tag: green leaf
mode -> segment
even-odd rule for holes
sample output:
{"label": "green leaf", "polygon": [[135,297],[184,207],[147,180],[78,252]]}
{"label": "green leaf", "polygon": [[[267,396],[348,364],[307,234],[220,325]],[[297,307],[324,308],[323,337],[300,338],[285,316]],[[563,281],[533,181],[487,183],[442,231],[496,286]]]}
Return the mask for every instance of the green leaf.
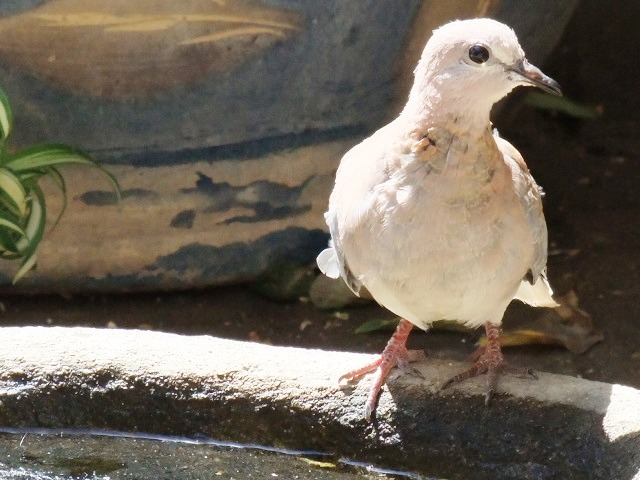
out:
{"label": "green leaf", "polygon": [[20,219],[6,211],[2,211],[0,214],[0,249],[1,255],[5,258],[9,257],[20,256],[16,241],[27,236],[20,224]]}
{"label": "green leaf", "polygon": [[41,144],[20,150],[8,156],[4,166],[9,166],[13,171],[18,172],[52,166],[67,164],[82,164],[101,168],[97,162],[90,156],[86,153],[79,149],[65,145],[59,144]]}
{"label": "green leaf", "polygon": [[32,254],[24,258],[23,262],[22,262],[18,271],[13,278],[12,283],[15,284],[27,274],[31,270],[36,266],[37,262],[37,256],[35,250]]}
{"label": "green leaf", "polygon": [[[59,188],[62,193],[66,194],[66,188],[66,183],[62,175],[59,170],[54,167],[48,167],[42,171],[43,173],[51,178],[56,186]],[[65,195],[65,200],[67,196]]]}
{"label": "green leaf", "polygon": [[27,206],[26,204],[27,200],[27,193],[23,185],[20,180],[16,175],[6,168],[0,168],[0,191],[3,197],[9,200],[16,209],[21,217],[26,214]]}
{"label": "green leaf", "polygon": [[525,102],[530,105],[540,109],[558,111],[573,117],[585,119],[591,119],[598,118],[602,113],[600,108],[594,106],[582,104],[568,98],[535,91],[531,91],[525,98]]}
{"label": "green leaf", "polygon": [[30,186],[31,192],[30,196],[31,206],[24,229],[25,233],[25,237],[17,242],[18,249],[23,252],[29,253],[29,249],[34,248],[33,243],[36,242],[36,247],[41,239],[44,231],[44,225],[46,218],[45,200],[41,189],[36,183]]}
{"label": "green leaf", "polygon": [[60,211],[57,216],[51,228],[51,230],[55,229],[61,219],[63,215],[66,210],[68,204],[66,192],[66,183],[63,176],[55,167],[49,167],[44,170],[44,174],[49,176],[53,181],[56,186],[61,190],[62,194],[62,205]]}
{"label": "green leaf", "polygon": [[354,332],[358,334],[370,333],[375,331],[384,330],[393,330],[398,324],[399,320],[397,317],[390,319],[373,319],[366,322],[360,325]]}
{"label": "green leaf", "polygon": [[26,236],[25,232],[20,226],[13,222],[4,218],[0,218],[0,229],[2,228],[6,228],[21,235],[22,236]]}
{"label": "green leaf", "polygon": [[[94,167],[103,173],[107,178],[115,191],[118,203],[122,200],[120,186],[115,176],[106,170],[87,153],[79,149],[65,145],[59,144],[42,144],[23,149],[9,156],[5,163],[8,168],[17,173],[39,171],[44,168],[45,172],[51,174],[50,168],[65,165],[82,165]],[[54,173],[54,180],[62,178],[62,176]]]}
{"label": "green leaf", "polygon": [[16,243],[24,258],[17,273],[15,275],[13,281],[14,284],[36,265],[37,257],[37,249],[43,237],[44,233],[46,217],[46,205],[44,195],[41,189],[37,184],[31,185],[31,206],[29,218],[25,230],[26,236]]}
{"label": "green leaf", "polygon": [[10,259],[14,259],[21,258],[22,255],[19,252],[17,248],[14,240],[11,236],[9,231],[4,230],[0,229],[0,255],[4,258]]}
{"label": "green leaf", "polygon": [[0,89],[0,140],[4,143],[8,137],[11,131],[13,123],[13,116],[8,99],[6,95],[2,89]]}

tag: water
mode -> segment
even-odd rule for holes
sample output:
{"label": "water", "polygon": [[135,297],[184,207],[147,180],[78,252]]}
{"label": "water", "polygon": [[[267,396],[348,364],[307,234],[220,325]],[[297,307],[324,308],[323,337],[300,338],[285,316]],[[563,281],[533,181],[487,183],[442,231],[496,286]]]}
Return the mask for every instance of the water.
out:
{"label": "water", "polygon": [[173,480],[220,479],[239,480],[256,479],[337,480],[374,479],[429,480],[414,473],[380,469],[368,465],[337,458],[317,452],[292,451],[266,447],[219,442],[209,439],[196,439],[103,431],[58,431],[42,429],[0,429],[0,479],[31,480],[115,480],[123,479],[150,480],[169,479]]}

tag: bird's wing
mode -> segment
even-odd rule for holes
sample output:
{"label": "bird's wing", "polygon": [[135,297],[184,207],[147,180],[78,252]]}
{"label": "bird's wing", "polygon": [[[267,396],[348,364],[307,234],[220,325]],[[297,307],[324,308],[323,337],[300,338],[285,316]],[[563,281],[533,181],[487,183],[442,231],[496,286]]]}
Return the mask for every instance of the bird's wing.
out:
{"label": "bird's wing", "polygon": [[[375,187],[385,181],[387,169],[383,166],[390,135],[395,132],[394,122],[380,129],[370,137],[347,152],[342,159],[336,175],[336,182],[329,201],[329,207],[324,217],[332,237],[328,247],[317,256],[317,264],[324,274],[332,278],[342,277],[350,289],[357,295],[362,285],[361,279],[349,267],[348,260],[345,256],[345,250],[357,250],[361,252],[367,250],[366,237],[357,232],[369,230],[364,223],[371,216],[367,213],[376,207]],[[350,243],[346,249],[343,240],[347,238]]]}
{"label": "bird's wing", "polygon": [[552,298],[553,292],[546,276],[547,248],[547,229],[542,208],[542,191],[531,175],[523,158],[516,148],[507,141],[499,137],[498,133],[494,131],[494,137],[498,147],[511,171],[514,186],[517,196],[521,199],[528,223],[534,233],[535,241],[535,249],[532,263],[529,271],[522,281],[516,294],[515,298],[533,306],[541,306],[554,307],[558,305]]}
{"label": "bird's wing", "polygon": [[328,211],[323,215],[331,236],[328,248],[322,251],[318,256],[316,261],[322,273],[331,278],[337,278],[341,276],[349,288],[358,296],[361,287],[361,283],[349,268],[343,251],[341,229],[349,228],[344,225],[352,223],[353,214],[357,209],[358,202],[359,184],[355,181],[351,180],[352,185],[346,184],[345,179],[359,179],[363,178],[357,174],[358,165],[361,161],[360,156],[361,144],[352,148],[342,159],[336,175],[336,182],[330,198]]}
{"label": "bird's wing", "polygon": [[[361,283],[350,270],[345,260],[340,242],[335,242],[333,238],[339,238],[337,234],[337,230],[335,226],[335,217],[331,211],[325,212],[325,220],[329,226],[332,237],[327,248],[322,251],[317,257],[316,261],[319,268],[324,275],[336,279],[341,276],[347,285],[353,292],[354,294],[358,295],[361,287]],[[333,232],[336,232],[335,237]]]}

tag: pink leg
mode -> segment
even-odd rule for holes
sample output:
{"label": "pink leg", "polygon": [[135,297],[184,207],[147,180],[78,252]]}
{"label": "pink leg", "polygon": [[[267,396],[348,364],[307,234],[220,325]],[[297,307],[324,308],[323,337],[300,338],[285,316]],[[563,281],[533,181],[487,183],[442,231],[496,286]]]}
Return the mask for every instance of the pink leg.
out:
{"label": "pink leg", "polygon": [[379,394],[383,384],[391,369],[395,366],[406,372],[411,371],[410,362],[419,360],[424,357],[424,353],[420,351],[406,349],[406,342],[413,325],[406,320],[402,319],[399,323],[394,333],[388,342],[382,353],[374,362],[352,371],[346,373],[340,377],[340,381],[346,380],[349,381],[359,378],[368,373],[375,371],[374,382],[369,391],[368,397],[365,404],[365,419],[369,422],[376,408]]}
{"label": "pink leg", "polygon": [[485,398],[485,404],[489,403],[497,387],[497,381],[499,374],[505,373],[523,377],[537,378],[533,370],[525,368],[514,367],[505,362],[501,351],[499,335],[501,331],[497,325],[490,323],[486,323],[485,327],[487,338],[487,344],[484,352],[478,359],[471,368],[451,378],[443,384],[442,389],[446,388],[451,385],[479,375],[483,373],[487,373],[487,384],[488,388]]}

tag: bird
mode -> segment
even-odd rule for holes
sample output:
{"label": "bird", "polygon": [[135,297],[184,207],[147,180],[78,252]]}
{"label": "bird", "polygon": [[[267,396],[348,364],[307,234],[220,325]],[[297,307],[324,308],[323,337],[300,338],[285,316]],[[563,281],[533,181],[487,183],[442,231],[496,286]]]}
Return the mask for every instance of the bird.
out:
{"label": "bird", "polygon": [[483,355],[467,370],[446,381],[442,388],[487,373],[486,404],[495,393],[499,376],[504,373],[536,378],[534,371],[513,366],[504,360],[500,346],[500,328],[506,307],[514,298],[535,307],[556,307],[552,289],[547,278],[547,230],[542,207],[542,191],[533,178],[521,154],[494,129],[489,116],[494,104],[519,86],[534,87],[561,97],[561,86],[528,61],[513,29],[489,17],[453,21],[433,30],[414,71],[415,78],[406,104],[397,117],[345,153],[338,167],[325,218],[330,234],[329,246],[317,256],[317,267],[330,278],[341,278],[357,296],[364,287],[378,303],[402,319],[381,355],[369,364],[341,375],[340,381],[354,381],[374,371],[373,382],[366,401],[364,415],[369,422],[375,412],[380,391],[390,371],[396,366],[405,372],[413,370],[408,364],[419,356],[405,345],[413,326],[426,330],[437,320],[451,320],[472,328],[484,326],[488,342]]}

